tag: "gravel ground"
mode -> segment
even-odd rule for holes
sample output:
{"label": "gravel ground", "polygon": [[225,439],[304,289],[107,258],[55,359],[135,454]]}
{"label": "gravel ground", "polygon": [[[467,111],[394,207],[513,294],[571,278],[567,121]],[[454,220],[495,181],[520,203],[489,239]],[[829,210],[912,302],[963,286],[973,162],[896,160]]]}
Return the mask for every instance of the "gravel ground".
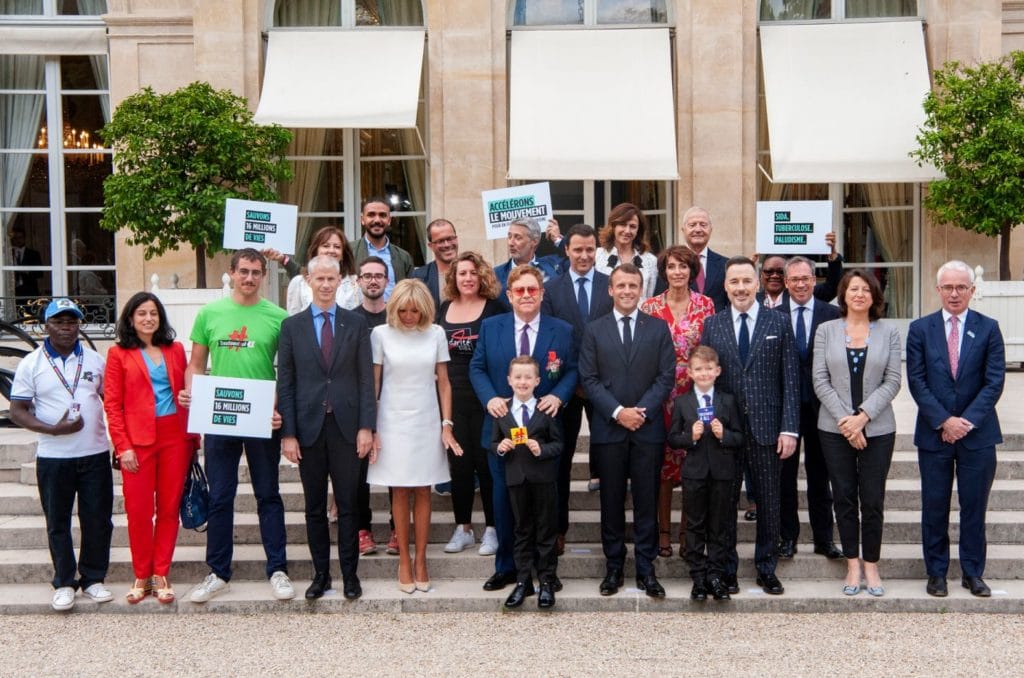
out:
{"label": "gravel ground", "polygon": [[278,615],[155,615],[9,616],[0,618],[3,658],[0,675],[123,676],[175,675],[200,676],[250,676],[363,675],[380,672],[401,675],[564,675],[568,676],[641,675],[819,676],[823,675],[904,676],[1024,675],[1024,619],[1014,615],[902,614],[732,614],[700,615],[579,613],[533,614],[460,614]]}

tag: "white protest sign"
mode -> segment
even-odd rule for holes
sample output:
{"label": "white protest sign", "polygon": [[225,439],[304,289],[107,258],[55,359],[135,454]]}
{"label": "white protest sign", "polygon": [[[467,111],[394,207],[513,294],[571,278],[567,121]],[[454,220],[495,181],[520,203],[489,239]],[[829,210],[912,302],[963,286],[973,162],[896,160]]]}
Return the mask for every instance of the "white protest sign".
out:
{"label": "white protest sign", "polygon": [[757,203],[756,218],[757,238],[756,242],[757,252],[762,256],[769,254],[827,254],[831,250],[825,239],[825,235],[832,231],[832,218],[833,202],[827,201],[761,201]]}
{"label": "white protest sign", "polygon": [[234,199],[227,199],[225,207],[224,236],[223,247],[230,250],[253,248],[257,250],[274,249],[286,254],[295,254],[296,248],[297,207],[293,205]]}
{"label": "white protest sign", "polygon": [[546,227],[548,218],[552,215],[552,208],[549,182],[537,183],[481,192],[486,226],[486,236],[488,240],[506,238],[509,222],[522,217],[532,217],[538,221],[542,229]]}
{"label": "white protest sign", "polygon": [[195,375],[192,382],[191,399],[187,430],[191,433],[210,434],[260,438],[270,438],[272,433],[271,422],[275,397],[275,381]]}

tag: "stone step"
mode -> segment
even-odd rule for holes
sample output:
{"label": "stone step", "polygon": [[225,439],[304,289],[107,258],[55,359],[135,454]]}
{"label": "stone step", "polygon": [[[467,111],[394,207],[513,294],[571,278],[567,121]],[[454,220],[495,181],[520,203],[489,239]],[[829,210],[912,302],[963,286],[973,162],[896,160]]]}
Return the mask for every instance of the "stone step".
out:
{"label": "stone step", "polygon": [[[0,516],[0,549],[47,548],[45,520],[41,515]],[[1024,511],[989,511],[987,515],[987,537],[990,544],[1024,544]],[[902,544],[920,544],[920,511],[888,510],[885,515],[885,543]],[[600,511],[577,511],[572,513],[568,536],[570,549],[574,542],[595,543],[600,541]],[[262,543],[256,513],[236,513],[233,543],[240,545]],[[454,527],[453,516],[450,511],[432,512],[429,538],[431,543],[444,545],[450,539]],[[288,544],[306,547],[305,515],[300,512],[285,512],[285,524]],[[114,530],[111,543],[115,547],[129,546],[125,514],[113,515]],[[386,511],[374,514],[373,534],[382,551],[389,537]],[[801,510],[799,550],[811,552],[812,540],[807,513]],[[184,529],[179,531],[178,545],[206,545],[206,534]],[[737,525],[739,542],[752,543],[756,536],[756,523],[744,521],[741,516]],[[671,532],[674,549],[678,550],[680,513],[676,509],[672,514]],[[959,512],[953,510],[950,517],[950,538],[955,542],[959,537]],[[477,510],[473,516],[476,539],[482,537],[483,513]],[[627,511],[627,538],[632,539],[631,511]],[[72,524],[74,539],[78,544],[79,532],[76,517]],[[337,535],[332,527],[332,542]]]}
{"label": "stone step", "polygon": [[[428,546],[428,569],[433,579],[470,579],[480,586],[493,572],[493,558],[480,556],[468,550],[458,554],[445,554],[440,544]],[[54,576],[49,552],[46,548],[0,550],[0,584],[26,584],[47,582]],[[846,570],[845,561],[828,561],[821,556],[800,552],[791,560],[779,561],[777,573],[784,584],[792,580],[832,579],[837,594]],[[574,544],[559,561],[558,572],[563,580],[585,579],[595,591],[606,570],[600,544]],[[916,579],[921,581],[921,589],[926,576],[920,546],[911,544],[883,544],[880,565],[883,579]],[[204,546],[181,546],[176,551],[170,577],[183,590],[208,575]],[[989,545],[986,576],[992,579],[1024,579],[1024,546]],[[233,579],[239,581],[261,581],[266,579],[265,558],[262,547],[255,545],[239,545],[234,548]],[[381,553],[360,558],[359,573],[362,580],[384,580],[390,587],[397,576],[398,558]],[[109,581],[128,581],[133,577],[129,550],[124,547],[111,548],[111,560],[108,576]],[[312,574],[308,548],[293,544],[288,550],[289,573],[296,579],[310,578]],[[657,558],[656,573],[668,581],[688,579],[689,569],[682,558]],[[752,544],[739,544],[740,576],[752,580],[755,575]],[[960,579],[960,571],[956,545],[951,548],[950,582]],[[632,577],[635,571],[631,554],[626,562],[626,577]],[[332,573],[338,578],[337,553],[332,554]]]}
{"label": "stone step", "polygon": [[[690,581],[686,579],[661,579],[668,597],[654,600],[635,588],[631,579],[616,596],[601,596],[598,592],[598,581],[563,579],[564,589],[556,595],[555,612],[712,612],[827,613],[870,612],[994,613],[1017,614],[1024,612],[1024,581],[987,578],[994,594],[990,599],[974,598],[951,578],[948,598],[928,597],[922,579],[885,578],[886,596],[876,599],[863,592],[853,598],[841,594],[841,576],[829,579],[782,580],[787,590],[783,596],[764,595],[751,576],[740,578],[741,592],[727,602],[696,602],[689,600]],[[193,582],[174,578],[178,601],[164,606],[151,597],[134,606],[123,600],[129,585],[129,578],[107,580],[115,599],[99,605],[79,594],[74,610],[76,614],[90,613],[119,614],[304,614],[397,613],[507,612],[502,604],[511,589],[491,592],[482,591],[479,580],[434,578],[429,593],[417,592],[411,595],[400,592],[392,580],[362,578],[363,597],[355,601],[346,601],[336,589],[316,601],[308,602],[301,597],[310,579],[297,577],[293,582],[297,595],[293,601],[274,601],[266,582],[233,580],[229,590],[205,604],[193,604],[186,599]],[[0,614],[54,614],[49,605],[52,589],[48,584],[0,584]],[[512,614],[537,614],[535,595]]]}

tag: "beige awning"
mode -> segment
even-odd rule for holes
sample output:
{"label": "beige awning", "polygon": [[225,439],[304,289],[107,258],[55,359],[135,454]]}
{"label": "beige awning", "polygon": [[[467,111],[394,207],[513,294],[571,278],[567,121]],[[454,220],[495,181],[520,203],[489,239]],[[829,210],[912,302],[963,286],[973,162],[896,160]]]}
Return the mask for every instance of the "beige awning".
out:
{"label": "beige awning", "polygon": [[922,182],[942,177],[933,166],[920,167],[907,155],[917,147],[916,136],[925,119],[922,103],[930,87],[922,24],[918,21],[781,25],[761,25],[760,33],[771,158],[771,177],[774,182],[797,183],[856,182]]}
{"label": "beige awning", "polygon": [[263,124],[273,123],[298,128],[415,128],[424,50],[424,30],[276,30],[270,32],[262,94],[255,116],[256,121]]}
{"label": "beige awning", "polygon": [[509,179],[625,180],[676,180],[678,176],[669,29],[624,29],[620,30],[517,30],[512,33],[510,75]]}
{"label": "beige awning", "polygon": [[21,26],[0,26],[0,54],[47,55],[105,55],[108,51],[106,28],[102,26],[45,26],[23,25]]}

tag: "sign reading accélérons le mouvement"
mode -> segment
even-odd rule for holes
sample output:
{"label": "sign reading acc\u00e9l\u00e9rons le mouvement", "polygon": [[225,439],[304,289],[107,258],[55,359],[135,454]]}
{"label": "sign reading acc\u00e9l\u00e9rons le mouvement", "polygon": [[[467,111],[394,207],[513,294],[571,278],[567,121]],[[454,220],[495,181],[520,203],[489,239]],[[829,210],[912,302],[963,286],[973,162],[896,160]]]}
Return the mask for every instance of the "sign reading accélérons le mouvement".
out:
{"label": "sign reading acc\u00e9l\u00e9rons le mouvement", "polygon": [[830,248],[825,239],[825,235],[832,231],[832,201],[758,201],[756,215],[757,239],[757,252],[763,256],[767,254],[825,254],[830,252]]}
{"label": "sign reading acc\u00e9l\u00e9rons le mouvement", "polygon": [[224,237],[223,248],[232,250],[251,248],[259,250],[274,249],[285,254],[294,254],[296,249],[297,205],[232,199],[227,199],[225,206]]}
{"label": "sign reading acc\u00e9l\u00e9rons le mouvement", "polygon": [[546,227],[548,218],[552,216],[552,209],[550,193],[550,185],[547,181],[538,183],[491,190],[482,192],[483,209],[485,217],[487,240],[506,238],[509,223],[521,217],[532,217],[538,221],[542,229]]}
{"label": "sign reading acc\u00e9l\u00e9rons le mouvement", "polygon": [[270,438],[272,431],[272,417],[275,398],[275,381],[195,375],[192,382],[188,427],[190,433],[229,435],[243,437]]}

